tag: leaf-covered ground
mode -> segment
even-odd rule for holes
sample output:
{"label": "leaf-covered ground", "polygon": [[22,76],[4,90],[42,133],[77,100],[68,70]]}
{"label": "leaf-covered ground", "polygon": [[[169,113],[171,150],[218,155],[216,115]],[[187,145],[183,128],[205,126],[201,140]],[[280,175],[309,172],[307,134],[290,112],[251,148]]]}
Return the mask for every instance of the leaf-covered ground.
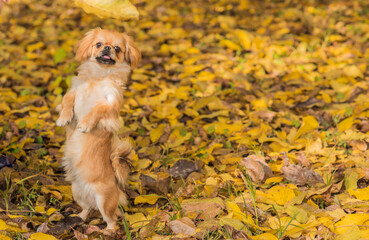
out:
{"label": "leaf-covered ground", "polygon": [[[16,1],[6,4],[0,15],[0,239],[194,239],[369,239],[369,167],[367,150],[369,139],[369,83],[368,79],[369,41],[369,2],[362,0],[342,1],[271,1],[235,0],[133,1],[140,13],[139,21],[103,20],[85,13],[69,0]],[[63,171],[60,165],[65,137],[64,129],[54,126],[58,113],[56,109],[68,87],[78,65],[74,60],[73,47],[86,31],[96,27],[125,31],[133,37],[144,55],[140,66],[133,71],[121,112],[122,124],[121,137],[129,137],[135,146],[128,190],[130,203],[116,233],[109,236],[103,233],[104,223],[99,213],[93,214],[85,224],[75,215],[81,210],[72,200],[70,184],[63,179]]]}

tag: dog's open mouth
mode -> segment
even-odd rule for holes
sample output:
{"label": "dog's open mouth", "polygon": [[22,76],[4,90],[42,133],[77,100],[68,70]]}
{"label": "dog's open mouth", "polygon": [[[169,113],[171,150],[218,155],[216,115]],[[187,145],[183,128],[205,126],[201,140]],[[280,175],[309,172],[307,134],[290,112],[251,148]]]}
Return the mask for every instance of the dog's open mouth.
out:
{"label": "dog's open mouth", "polygon": [[105,55],[105,54],[99,57],[96,57],[97,62],[104,64],[108,64],[112,65],[116,63],[116,61],[112,59],[109,55]]}

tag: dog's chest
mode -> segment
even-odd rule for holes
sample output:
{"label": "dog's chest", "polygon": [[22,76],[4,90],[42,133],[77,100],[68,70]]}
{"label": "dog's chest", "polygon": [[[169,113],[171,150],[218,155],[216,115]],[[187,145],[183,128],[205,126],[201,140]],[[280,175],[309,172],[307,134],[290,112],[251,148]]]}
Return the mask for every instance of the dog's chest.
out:
{"label": "dog's chest", "polygon": [[78,120],[82,119],[86,115],[99,103],[108,103],[115,100],[118,96],[117,97],[118,90],[111,81],[90,81],[89,82],[85,82],[79,85],[76,90],[76,95],[74,109],[74,113]]}

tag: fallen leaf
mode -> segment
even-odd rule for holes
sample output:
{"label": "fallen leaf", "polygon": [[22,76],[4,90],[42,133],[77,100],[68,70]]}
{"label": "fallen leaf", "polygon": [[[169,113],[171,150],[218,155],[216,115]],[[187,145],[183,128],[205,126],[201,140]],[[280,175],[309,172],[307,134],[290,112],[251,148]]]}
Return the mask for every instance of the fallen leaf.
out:
{"label": "fallen leaf", "polygon": [[171,230],[174,234],[180,234],[191,235],[195,233],[196,231],[196,227],[194,223],[187,217],[182,218],[177,220],[171,221],[168,224]]}
{"label": "fallen leaf", "polygon": [[271,169],[265,161],[263,157],[259,155],[251,155],[247,157],[242,159],[240,163],[246,169],[246,173],[250,175],[250,176],[254,182],[263,182],[267,179],[273,176],[272,170]]}
{"label": "fallen leaf", "polygon": [[304,168],[299,165],[294,164],[290,164],[288,158],[285,158],[284,161],[283,168],[282,166],[281,171],[283,174],[285,179],[297,185],[304,185],[306,184],[313,185],[317,183],[324,183],[324,182],[321,176],[312,170],[307,168]]}
{"label": "fallen leaf", "polygon": [[176,161],[172,167],[168,170],[168,172],[172,177],[176,177],[187,178],[188,175],[195,171],[199,171],[199,169],[197,165],[194,161],[192,161],[185,159],[181,159],[177,161]]}
{"label": "fallen leaf", "polygon": [[219,198],[214,198],[212,199],[186,199],[182,201],[181,206],[183,212],[184,212],[185,216],[187,215],[191,215],[195,214],[198,218],[202,219],[213,218],[220,214],[225,207],[224,202]]}
{"label": "fallen leaf", "polygon": [[114,0],[116,1],[108,0],[75,0],[75,4],[80,7],[84,9],[88,13],[92,13],[102,18],[116,18],[122,20],[137,19],[139,15],[137,9],[127,0]]}
{"label": "fallen leaf", "polygon": [[35,233],[31,235],[29,239],[32,240],[56,240],[58,239],[54,237],[54,236],[43,233],[41,232],[37,232],[39,233]]}
{"label": "fallen leaf", "polygon": [[142,203],[155,204],[159,198],[163,198],[161,196],[153,194],[149,195],[143,195],[137,196],[134,201],[134,202],[136,205]]}

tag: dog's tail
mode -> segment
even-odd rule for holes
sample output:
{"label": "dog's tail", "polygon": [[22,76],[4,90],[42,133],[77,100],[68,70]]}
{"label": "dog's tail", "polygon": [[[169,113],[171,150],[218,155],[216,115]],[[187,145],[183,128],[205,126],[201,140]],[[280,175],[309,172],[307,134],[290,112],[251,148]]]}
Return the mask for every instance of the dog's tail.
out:
{"label": "dog's tail", "polygon": [[112,165],[117,181],[124,190],[127,180],[130,170],[130,161],[128,157],[132,150],[132,146],[128,140],[120,140],[116,135],[113,139],[112,146],[112,150],[110,158],[112,163]]}

